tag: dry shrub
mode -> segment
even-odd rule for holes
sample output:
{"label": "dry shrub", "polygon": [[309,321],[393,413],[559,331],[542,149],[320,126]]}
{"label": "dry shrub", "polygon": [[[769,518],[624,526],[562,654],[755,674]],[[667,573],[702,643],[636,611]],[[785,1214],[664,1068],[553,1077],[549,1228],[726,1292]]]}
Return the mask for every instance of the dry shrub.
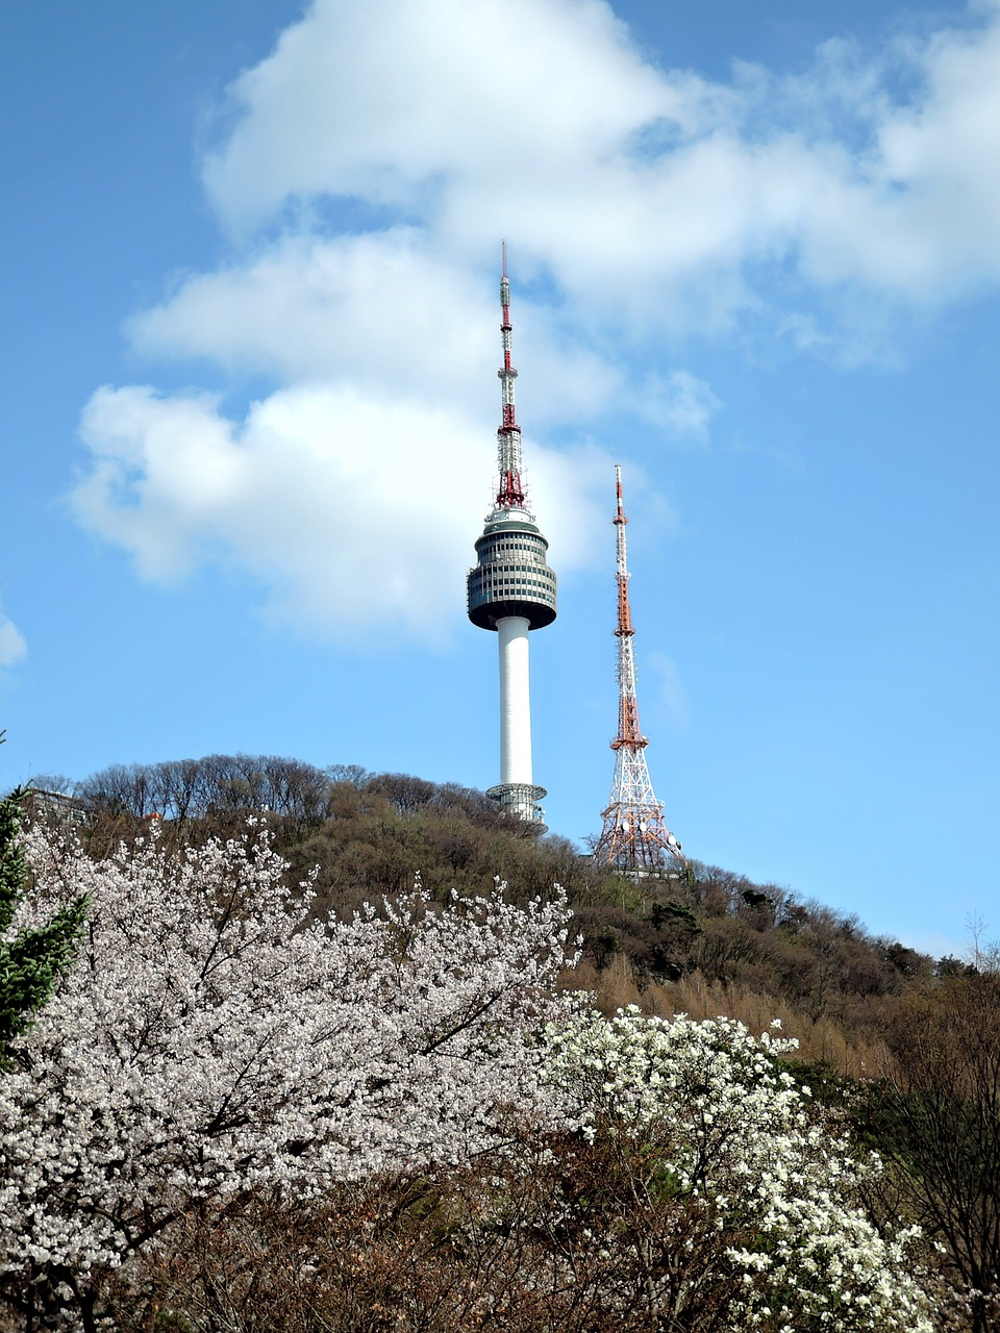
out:
{"label": "dry shrub", "polygon": [[645,993],[640,988],[629,960],[622,953],[616,953],[606,967],[599,969],[586,958],[580,960],[574,968],[568,969],[561,974],[559,986],[563,989],[587,991],[593,998],[593,1002],[602,1013],[609,1015],[630,1004],[635,1004],[645,1009]]}
{"label": "dry shrub", "polygon": [[746,1236],[717,1230],[712,1213],[675,1197],[661,1169],[662,1144],[605,1139],[596,1143],[530,1134],[520,1139],[516,1151],[467,1171],[335,1189],[320,1208],[288,1207],[263,1199],[248,1200],[217,1221],[188,1217],[109,1295],[114,1327],[121,1333],[354,1333],[459,1333],[486,1329],[512,1333],[640,1333],[668,1327],[703,1333],[727,1326],[723,1314],[742,1281],[725,1252]]}
{"label": "dry shrub", "polygon": [[598,1008],[607,1015],[628,1004],[638,1004],[644,1013],[668,1018],[682,1012],[697,1020],[723,1016],[739,1020],[755,1033],[767,1030],[773,1019],[780,1019],[784,1035],[798,1039],[797,1060],[808,1064],[823,1063],[838,1073],[857,1079],[877,1076],[892,1064],[892,1058],[884,1042],[848,1036],[829,1018],[812,1019],[775,996],[763,994],[738,983],[707,980],[698,970],[672,982],[649,982],[640,989],[629,961],[619,953],[606,968],[599,970],[585,959],[562,977],[563,986],[592,991]]}

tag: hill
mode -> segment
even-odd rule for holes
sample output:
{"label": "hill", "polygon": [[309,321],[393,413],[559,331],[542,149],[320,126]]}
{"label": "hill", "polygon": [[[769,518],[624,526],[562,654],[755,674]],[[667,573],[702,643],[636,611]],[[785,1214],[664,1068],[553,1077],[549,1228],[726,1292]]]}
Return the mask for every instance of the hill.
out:
{"label": "hill", "polygon": [[824,1062],[842,1074],[862,1075],[885,1056],[886,1043],[907,996],[944,977],[967,971],[961,960],[923,955],[892,938],[872,936],[860,922],[775,884],[758,884],[734,871],[693,861],[685,879],[631,883],[600,869],[562,837],[534,835],[502,815],[482,793],[453,784],[436,784],[410,775],[368,772],[358,766],[334,765],[326,770],[278,756],[218,755],[198,759],[108,768],[77,784],[46,778],[38,782],[67,790],[87,813],[87,841],[98,852],[157,817],[167,838],[190,840],[236,829],[250,812],[269,809],[278,845],[298,880],[317,866],[317,910],[350,913],[365,900],[404,892],[418,871],[426,888],[442,900],[451,890],[479,894],[498,873],[506,882],[515,903],[548,893],[555,882],[565,887],[583,937],[581,962],[565,983],[593,989],[606,1010],[634,1002],[650,1013],[737,1017],[758,1030],[776,1016],[799,1041],[802,1060]]}
{"label": "hill", "polygon": [[[985,1332],[1000,1327],[1000,973],[989,953],[976,968],[950,957],[932,959],[780,886],[753,882],[729,870],[693,863],[684,878],[629,882],[601,870],[564,839],[541,836],[504,818],[481,792],[343,765],[324,770],[279,757],[236,755],[107,769],[78,784],[43,778],[33,799],[36,817],[63,825],[70,819],[87,852],[99,859],[123,842],[125,861],[152,853],[146,834],[155,820],[165,856],[217,856],[208,839],[236,834],[264,808],[289,890],[308,878],[316,897],[308,910],[323,918],[321,955],[362,902],[406,893],[417,874],[435,899],[482,894],[497,873],[507,881],[504,912],[548,896],[554,883],[564,885],[581,937],[580,961],[558,979],[562,989],[589,989],[607,1014],[630,1003],[646,1014],[736,1018],[759,1035],[777,1018],[799,1049],[757,1066],[780,1101],[782,1086],[814,1105],[830,1141],[861,1153],[874,1146],[889,1169],[879,1176],[858,1175],[851,1188],[881,1237],[906,1236],[910,1222],[922,1227],[927,1282],[943,1281],[936,1328]],[[441,1282],[466,1281],[481,1295],[482,1272],[465,1274],[465,1223],[442,1220],[469,1212],[449,1176],[445,1194],[430,1208],[423,1176],[388,1187],[376,1263],[418,1241]],[[279,1213],[254,1193],[245,1207],[272,1209],[197,1237],[213,1253],[211,1283],[243,1260],[232,1245],[282,1256],[274,1275],[279,1286],[291,1257],[314,1253],[313,1216],[293,1208]],[[610,1207],[613,1233],[632,1225],[635,1177],[628,1175],[620,1198],[607,1196],[607,1160],[584,1163],[576,1143],[547,1186],[546,1209],[571,1186],[589,1206]],[[182,1269],[189,1247],[181,1244],[147,1279],[155,1290],[182,1288],[187,1303],[207,1272]],[[356,1225],[375,1196],[347,1194],[344,1213],[320,1219],[323,1226]],[[675,1223],[676,1180],[658,1178],[649,1200]],[[697,1081],[677,1105],[677,1115],[693,1113],[707,1086]],[[708,1034],[744,1030],[708,1023],[699,1041],[730,1040]],[[397,1279],[412,1297],[412,1271],[407,1259]],[[837,1328],[874,1328],[848,1313]],[[553,1254],[562,1254],[562,1232],[552,1234]],[[548,1327],[531,1316],[518,1329]],[[474,1199],[482,1184],[475,1175],[468,1182]]]}

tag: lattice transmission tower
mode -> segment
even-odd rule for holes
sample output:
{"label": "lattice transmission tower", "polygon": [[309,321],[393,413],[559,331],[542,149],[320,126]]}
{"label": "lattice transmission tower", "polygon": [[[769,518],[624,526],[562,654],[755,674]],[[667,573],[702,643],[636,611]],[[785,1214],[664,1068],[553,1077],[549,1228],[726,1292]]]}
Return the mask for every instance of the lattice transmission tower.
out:
{"label": "lattice transmission tower", "polygon": [[663,804],[655,797],[646,759],[647,738],[640,732],[634,656],[634,630],[629,592],[630,577],[627,564],[626,517],[624,513],[620,467],[616,466],[616,513],[613,522],[616,527],[617,567],[617,619],[619,699],[618,732],[610,747],[617,753],[609,806],[602,812],[603,828],[593,852],[594,861],[635,879],[652,875],[678,877],[686,865],[679,842],[664,822]]}

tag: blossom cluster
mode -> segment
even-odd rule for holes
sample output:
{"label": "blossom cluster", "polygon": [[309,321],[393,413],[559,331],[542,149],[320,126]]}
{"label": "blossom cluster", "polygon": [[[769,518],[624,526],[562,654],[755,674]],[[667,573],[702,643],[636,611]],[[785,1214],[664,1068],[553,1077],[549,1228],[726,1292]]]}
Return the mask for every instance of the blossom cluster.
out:
{"label": "blossom cluster", "polygon": [[891,1329],[899,1333],[932,1333],[922,1294],[912,1275],[912,1228],[885,1240],[867,1218],[856,1195],[860,1177],[881,1170],[876,1157],[861,1161],[835,1127],[811,1107],[808,1087],[801,1087],[775,1060],[796,1045],[770,1032],[756,1037],[740,1022],[724,1018],[698,1022],[680,1014],[671,1019],[646,1018],[632,1005],[609,1020],[593,1013],[550,1028],[551,1077],[589,1137],[619,1134],[646,1143],[654,1139],[660,1149],[660,1177],[684,1208],[702,1210],[706,1224],[728,1239],[723,1255],[737,1281],[725,1329],[777,1328],[786,1333],[814,1327],[838,1333]]}
{"label": "blossom cluster", "polygon": [[566,953],[568,912],[563,894],[515,908],[497,885],[489,898],[453,900],[440,910],[419,887],[403,901],[341,921],[318,918],[309,882],[292,889],[265,827],[234,840],[212,842],[171,856],[155,836],[96,863],[77,845],[56,845],[39,829],[25,843],[37,883],[13,929],[84,893],[89,900],[89,923],[77,960],[30,1033],[16,1044],[16,1064],[0,1084],[0,1272],[38,1280],[66,1270],[85,1283],[90,1272],[117,1265],[193,1206],[216,1208],[247,1191],[278,1188],[288,1197],[314,1198],[333,1182],[432,1163],[457,1163],[493,1144],[500,1106],[529,1113],[544,1101],[538,1029],[574,1003],[554,990]]}

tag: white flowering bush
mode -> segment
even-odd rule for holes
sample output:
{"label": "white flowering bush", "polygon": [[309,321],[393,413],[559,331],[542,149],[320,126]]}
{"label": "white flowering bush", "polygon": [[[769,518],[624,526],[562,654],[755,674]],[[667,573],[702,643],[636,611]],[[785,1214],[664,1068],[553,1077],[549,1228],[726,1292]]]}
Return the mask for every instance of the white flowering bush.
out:
{"label": "white flowering bush", "polygon": [[[551,1029],[551,1076],[590,1143],[631,1144],[632,1160],[626,1175],[637,1200],[658,1199],[664,1244],[661,1254],[643,1253],[650,1296],[664,1317],[663,1327],[710,1328],[734,1333],[765,1328],[779,1333],[889,1331],[896,1333],[933,1333],[922,1294],[911,1274],[913,1230],[903,1229],[892,1239],[882,1238],[860,1208],[855,1187],[863,1175],[881,1169],[873,1156],[861,1162],[827,1119],[810,1108],[809,1094],[774,1062],[796,1045],[768,1032],[756,1038],[739,1022],[723,1018],[695,1023],[682,1014],[670,1019],[644,1018],[633,1005],[610,1020],[592,1013]],[[700,1323],[689,1313],[704,1304],[717,1306],[720,1289],[725,1293],[720,1321]],[[598,1252],[617,1243],[613,1233],[593,1239]]]}
{"label": "white flowering bush", "polygon": [[76,962],[30,1032],[15,1043],[15,1065],[0,1081],[0,1273],[31,1315],[63,1305],[89,1329],[101,1277],[193,1209],[205,1217],[252,1193],[302,1200],[318,1197],[332,1183],[440,1163],[460,1163],[494,1143],[494,1115],[501,1106],[528,1112],[542,1105],[540,1027],[573,1003],[554,994],[554,982],[565,957],[568,912],[562,895],[518,909],[505,901],[499,885],[488,899],[455,899],[438,911],[419,888],[405,901],[340,922],[313,919],[309,883],[291,891],[266,829],[252,829],[243,837],[169,855],[155,836],[95,862],[77,846],[55,846],[40,829],[28,834],[26,849],[37,882],[10,929],[21,929],[84,894],[90,915]]}

